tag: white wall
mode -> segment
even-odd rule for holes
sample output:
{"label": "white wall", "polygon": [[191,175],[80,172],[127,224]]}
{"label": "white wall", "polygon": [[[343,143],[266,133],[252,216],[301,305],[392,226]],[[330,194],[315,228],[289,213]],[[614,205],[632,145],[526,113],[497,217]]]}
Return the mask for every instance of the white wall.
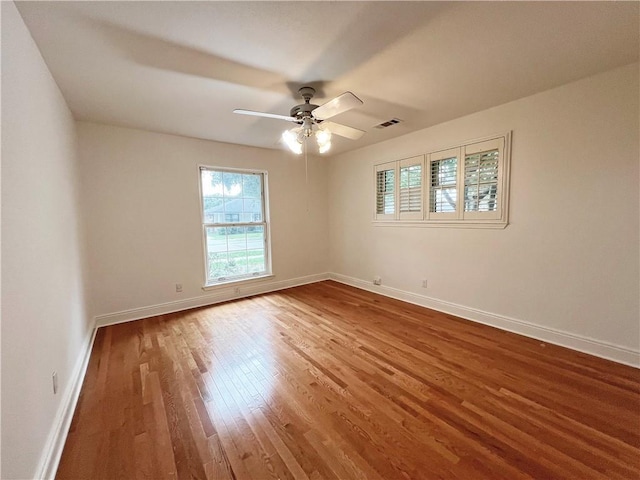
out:
{"label": "white wall", "polygon": [[[78,190],[77,162],[75,152],[75,126],[70,112],[13,3],[2,2],[2,294],[2,425],[1,478],[29,479],[40,475],[73,386],[72,377],[78,374],[91,332],[85,311]],[[55,369],[58,373],[60,387],[57,395],[52,394],[52,373]]]}
{"label": "white wall", "polygon": [[[90,275],[90,298],[92,315],[103,316],[125,311],[123,315],[111,317],[116,320],[145,316],[156,311],[148,307],[163,305],[157,312],[193,305],[212,292],[203,292],[204,273],[198,186],[199,176],[198,165],[266,170],[268,175],[272,236],[273,279],[261,281],[262,286],[326,272],[328,261],[327,206],[327,159],[309,157],[309,184],[305,183],[305,159],[282,151],[253,148],[111,126],[78,122],[79,151],[82,167],[83,202],[87,216]],[[175,283],[183,283],[183,293],[175,293]],[[249,291],[242,285],[242,293]]]}
{"label": "white wall", "polygon": [[[639,99],[638,64],[634,64],[331,159],[329,176],[331,269],[349,281],[370,284],[374,275],[382,276],[383,284],[420,302],[419,294],[430,298],[421,303],[462,311],[469,318],[480,319],[543,338],[548,334],[557,342],[640,365],[637,354],[640,349],[639,278]],[[373,165],[435,150],[467,140],[513,130],[510,225],[504,230],[387,227],[373,226]],[[428,289],[421,289],[421,279],[428,278]]]}
{"label": "white wall", "polygon": [[[309,183],[305,183],[304,160],[286,153],[74,121],[13,3],[2,2],[2,433],[1,478],[32,478],[43,473],[90,339],[93,317],[125,312],[123,318],[155,306],[165,310],[186,301],[210,298],[202,289],[203,259],[199,219],[198,164],[268,170],[269,182],[274,280],[263,281],[263,285],[280,285],[332,271],[342,279],[366,285],[374,275],[382,275],[386,293],[406,293],[436,306],[458,306],[472,318],[479,312],[510,321],[513,329],[544,336],[544,332],[566,332],[566,338],[593,339],[594,354],[602,344],[620,352],[622,361],[640,349],[639,273],[639,146],[638,65],[632,65],[331,159],[310,158]],[[510,225],[504,230],[373,227],[373,164],[406,157],[506,130],[513,130]],[[51,371],[59,372],[59,395],[52,395]],[[182,283],[185,291],[176,294],[174,284]],[[420,288],[422,278],[429,279],[429,289]]]}

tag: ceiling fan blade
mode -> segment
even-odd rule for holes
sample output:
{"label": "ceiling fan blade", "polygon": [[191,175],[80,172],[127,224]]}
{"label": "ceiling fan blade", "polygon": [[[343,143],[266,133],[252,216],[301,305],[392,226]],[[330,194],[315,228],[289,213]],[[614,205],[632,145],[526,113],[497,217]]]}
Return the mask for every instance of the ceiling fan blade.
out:
{"label": "ceiling fan blade", "polygon": [[312,115],[315,118],[319,120],[323,120],[327,119],[363,104],[361,100],[351,92],[346,92],[344,93],[313,110]]}
{"label": "ceiling fan blade", "polygon": [[352,140],[356,140],[362,137],[366,132],[355,128],[332,122],[327,121],[323,121],[321,124],[323,128],[327,129],[332,133]]}
{"label": "ceiling fan blade", "polygon": [[290,116],[276,114],[261,112],[247,110],[239,109],[235,109],[232,113],[254,116],[263,117],[283,120],[293,122],[297,122],[297,120]]}

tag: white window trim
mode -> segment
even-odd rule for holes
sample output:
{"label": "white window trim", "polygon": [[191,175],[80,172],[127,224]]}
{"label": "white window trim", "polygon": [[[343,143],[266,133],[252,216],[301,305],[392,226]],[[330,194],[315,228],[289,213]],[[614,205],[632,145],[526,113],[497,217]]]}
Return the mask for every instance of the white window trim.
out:
{"label": "white window trim", "polygon": [[[396,166],[396,209],[394,215],[376,215],[374,197],[374,213],[372,222],[374,226],[409,227],[481,228],[492,229],[504,229],[508,225],[510,168],[511,158],[511,131],[505,133],[488,136],[466,141],[460,144],[438,149],[424,154],[423,173],[422,183],[423,187],[423,213],[421,217],[412,219],[400,218],[398,200],[399,165],[406,159],[374,165],[374,172],[378,172],[383,165],[388,169],[394,162]],[[498,207],[496,212],[464,212],[464,191],[460,187],[464,188],[464,167],[465,155],[483,151],[489,143],[498,142],[500,147],[500,157],[498,187]],[[431,161],[450,157],[457,151],[458,162],[457,178],[458,176],[457,212],[434,214],[430,212],[430,184]]]}
{"label": "white window trim", "polygon": [[[197,168],[198,194],[198,201],[200,209],[201,240],[202,254],[202,272],[204,280],[202,290],[207,291],[227,287],[232,284],[236,284],[249,283],[274,277],[271,260],[271,236],[269,205],[268,173],[266,170],[248,169],[243,169],[215,166],[200,164]],[[259,224],[264,225],[265,251],[265,272],[254,275],[239,278],[235,278],[213,282],[208,282],[207,265],[206,229],[208,225],[204,223],[204,215],[201,173],[203,169],[208,170],[237,173],[254,174],[261,174],[263,183],[262,188],[262,199],[264,220]],[[227,226],[232,226],[236,224],[230,224]]]}
{"label": "white window trim", "polygon": [[203,285],[202,290],[206,291],[215,290],[221,288],[228,287],[231,285],[242,283],[240,284],[256,283],[262,280],[274,278],[276,276],[271,273],[269,274],[263,274],[255,276],[218,282],[217,283],[206,285],[208,284]]}

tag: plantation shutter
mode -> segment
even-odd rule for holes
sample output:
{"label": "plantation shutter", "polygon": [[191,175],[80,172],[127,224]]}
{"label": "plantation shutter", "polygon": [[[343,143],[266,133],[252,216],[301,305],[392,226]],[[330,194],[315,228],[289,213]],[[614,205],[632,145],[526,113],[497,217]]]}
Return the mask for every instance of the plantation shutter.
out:
{"label": "plantation shutter", "polygon": [[498,139],[464,146],[464,167],[463,218],[468,219],[496,219],[501,217],[501,199],[503,186],[500,181],[500,170],[504,145],[504,139]]}
{"label": "plantation shutter", "polygon": [[376,202],[375,219],[394,219],[396,216],[396,185],[397,181],[396,176],[396,162],[390,162],[385,164],[376,166]]}
{"label": "plantation shutter", "polygon": [[407,226],[421,226],[487,228],[505,228],[508,223],[509,185],[511,131],[501,135],[472,140],[454,147],[374,166],[374,186],[375,196],[374,219],[376,224]]}
{"label": "plantation shutter", "polygon": [[428,209],[427,218],[431,220],[445,220],[458,219],[460,211],[458,185],[460,174],[459,160],[461,156],[460,148],[456,148],[429,154],[428,159]]}
{"label": "plantation shutter", "polygon": [[418,156],[400,161],[399,176],[399,213],[400,219],[423,219],[423,156]]}

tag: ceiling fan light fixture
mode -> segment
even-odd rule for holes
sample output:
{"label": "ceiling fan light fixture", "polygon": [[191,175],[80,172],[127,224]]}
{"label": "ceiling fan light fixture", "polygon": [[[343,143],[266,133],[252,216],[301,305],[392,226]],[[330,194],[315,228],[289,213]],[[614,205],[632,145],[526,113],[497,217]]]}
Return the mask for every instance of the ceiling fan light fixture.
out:
{"label": "ceiling fan light fixture", "polygon": [[287,130],[283,132],[282,137],[284,142],[293,153],[298,154],[302,154],[302,145],[298,138],[297,132],[295,132],[296,128],[291,130]]}
{"label": "ceiling fan light fixture", "polygon": [[331,142],[328,142],[322,145],[319,145],[319,153],[322,154],[323,154],[329,151],[331,147]]}
{"label": "ceiling fan light fixture", "polygon": [[332,135],[330,131],[325,129],[319,128],[306,120],[302,125],[302,126],[284,131],[282,135],[282,140],[292,152],[299,155],[303,150],[303,145],[308,137],[315,136],[320,155],[328,152],[331,148],[331,139]]}
{"label": "ceiling fan light fixture", "polygon": [[321,146],[327,143],[331,143],[331,132],[327,130],[323,129],[318,129],[315,134],[318,145]]}
{"label": "ceiling fan light fixture", "polygon": [[323,154],[329,151],[331,147],[331,132],[327,130],[319,128],[315,133],[316,139],[319,149],[319,153]]}

